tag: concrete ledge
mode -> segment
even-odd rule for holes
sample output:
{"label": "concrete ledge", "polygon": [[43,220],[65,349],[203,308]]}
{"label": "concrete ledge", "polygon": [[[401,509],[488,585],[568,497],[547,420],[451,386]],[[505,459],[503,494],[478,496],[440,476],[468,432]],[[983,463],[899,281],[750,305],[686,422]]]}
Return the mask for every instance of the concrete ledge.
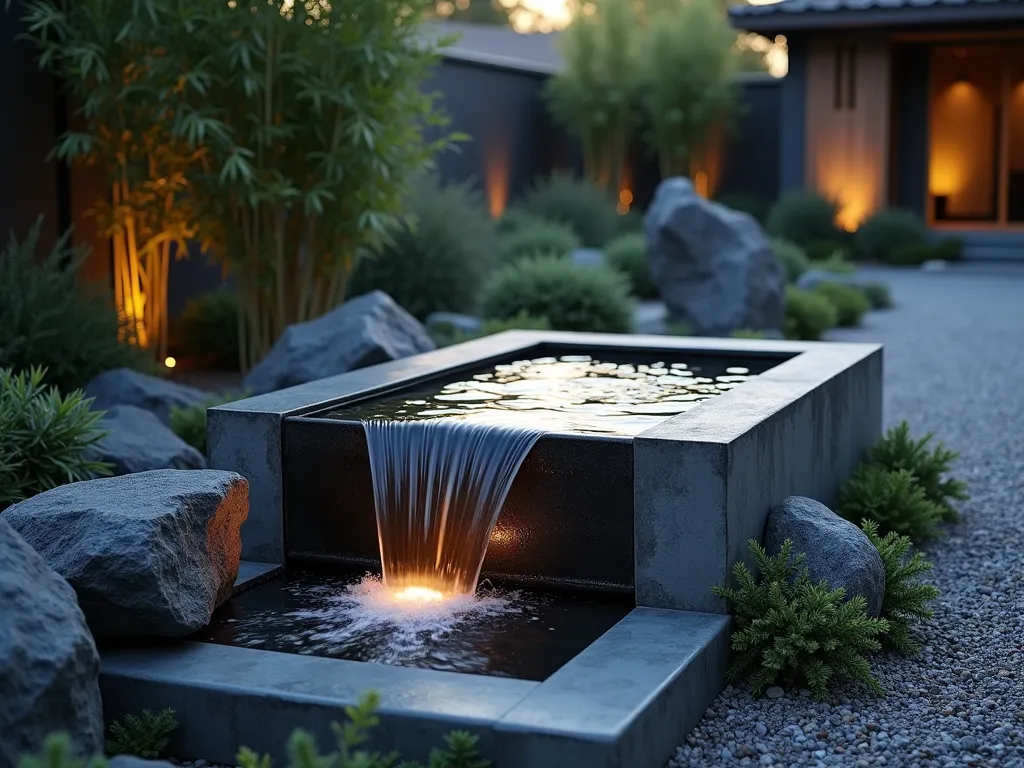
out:
{"label": "concrete ledge", "polygon": [[374,746],[384,751],[399,750],[405,759],[424,760],[452,729],[467,729],[479,736],[482,752],[500,768],[562,768],[585,765],[589,768],[660,768],[721,688],[727,654],[729,618],[720,616],[638,608],[543,683],[407,668],[198,643],[132,650],[107,650],[102,655],[101,685],[107,721],[145,709],[174,708],[181,723],[168,748],[176,757],[232,764],[241,745],[269,754],[281,765],[287,739],[296,726],[312,732],[323,747],[334,744],[329,724],[344,719],[344,708],[368,690],[380,692],[382,705]]}

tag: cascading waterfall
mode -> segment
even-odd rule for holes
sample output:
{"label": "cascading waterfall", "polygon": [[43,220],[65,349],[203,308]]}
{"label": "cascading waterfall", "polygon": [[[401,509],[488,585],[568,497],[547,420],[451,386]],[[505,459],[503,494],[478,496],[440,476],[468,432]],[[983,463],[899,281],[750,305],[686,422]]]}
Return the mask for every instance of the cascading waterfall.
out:
{"label": "cascading waterfall", "polygon": [[520,466],[543,431],[524,427],[468,422],[456,419],[401,421],[375,419],[363,422],[369,452],[384,583],[391,590],[410,590],[415,600],[430,594],[474,594],[492,530]]}

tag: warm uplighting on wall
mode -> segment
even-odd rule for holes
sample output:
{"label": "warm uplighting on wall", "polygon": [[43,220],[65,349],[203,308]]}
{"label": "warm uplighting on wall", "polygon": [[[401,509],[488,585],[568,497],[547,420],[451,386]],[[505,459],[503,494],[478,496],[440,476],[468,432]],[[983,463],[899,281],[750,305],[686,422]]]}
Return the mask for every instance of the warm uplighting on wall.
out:
{"label": "warm uplighting on wall", "polygon": [[629,212],[634,199],[632,191],[628,189],[620,189],[616,210],[621,215],[625,215]]}
{"label": "warm uplighting on wall", "polygon": [[842,163],[835,163],[819,173],[818,187],[822,193],[838,202],[839,210],[836,219],[837,224],[848,232],[855,232],[867,217],[878,208],[875,191],[876,168],[862,164],[852,168]]}
{"label": "warm uplighting on wall", "polygon": [[484,154],[484,183],[489,213],[494,220],[501,217],[507,205],[509,196],[509,167],[510,163],[506,143],[500,138],[489,138]]}
{"label": "warm uplighting on wall", "polygon": [[[932,132],[929,159],[929,192],[934,197],[943,197],[957,209],[985,209],[984,201],[989,190],[990,178],[985,172],[988,159],[993,152],[990,124],[994,118],[983,93],[964,76],[959,78],[936,95],[932,107]],[[975,137],[974,141],[962,141],[967,134]]]}
{"label": "warm uplighting on wall", "polygon": [[696,192],[703,198],[707,199],[709,196],[709,181],[708,174],[703,171],[698,171],[694,176],[693,181]]}

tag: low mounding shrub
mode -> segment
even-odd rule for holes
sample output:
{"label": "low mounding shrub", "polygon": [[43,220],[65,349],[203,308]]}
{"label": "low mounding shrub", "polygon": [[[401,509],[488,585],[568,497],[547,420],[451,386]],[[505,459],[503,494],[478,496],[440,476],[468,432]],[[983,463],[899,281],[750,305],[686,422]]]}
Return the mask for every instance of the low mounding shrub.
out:
{"label": "low mounding shrub", "polygon": [[535,330],[542,331],[551,330],[550,324],[546,319],[532,317],[523,312],[512,318],[500,320],[495,319],[485,320],[477,333],[468,333],[447,323],[436,323],[428,327],[428,331],[438,347],[444,347],[470,340],[483,337],[510,330]]}
{"label": "low mounding shrub", "polygon": [[[379,718],[376,713],[379,705],[379,696],[372,692],[363,696],[355,706],[345,707],[347,719],[344,724],[332,723],[332,729],[337,747],[328,754],[321,754],[312,734],[297,728],[292,734],[287,746],[288,763],[281,768],[404,768],[425,768],[421,763],[403,761],[397,753],[385,754],[367,749],[366,745],[371,739],[373,729],[379,725]],[[491,762],[480,755],[477,745],[478,737],[463,731],[453,731],[444,737],[445,747],[431,750],[428,768],[489,768]],[[18,768],[103,768],[102,759],[89,760],[76,757],[73,753],[70,738],[65,734],[53,734],[47,738],[41,755],[23,757]],[[270,755],[260,755],[243,745],[236,756],[236,763],[241,768],[271,768]]]}
{"label": "low mounding shrub", "polygon": [[841,243],[843,239],[836,225],[839,205],[816,192],[804,191],[788,194],[778,201],[769,214],[767,221],[767,229],[773,237],[789,241],[805,248],[810,259],[820,258],[816,253],[812,254],[808,246],[817,243]]}
{"label": "low mounding shrub", "polygon": [[238,370],[240,364],[238,300],[234,292],[225,290],[210,293],[194,298],[187,303],[182,313],[179,323],[180,342],[184,353],[202,368],[222,370]]}
{"label": "low mounding shrub", "polygon": [[739,329],[732,332],[731,337],[739,339],[765,339],[766,337],[764,332],[759,330]]}
{"label": "low mounding shrub", "polygon": [[962,256],[963,243],[960,239],[951,238],[935,243],[924,242],[920,243],[906,244],[896,247],[890,252],[889,263],[898,266],[918,266],[929,261],[958,261]]}
{"label": "low mounding shrub", "polygon": [[633,295],[641,299],[656,299],[660,295],[652,278],[647,253],[646,236],[642,233],[633,233],[619,236],[607,245],[604,252],[607,265],[623,274],[629,281]]}
{"label": "low mounding shrub", "polygon": [[526,224],[500,238],[500,252],[504,263],[512,263],[522,258],[541,254],[555,256],[565,256],[580,247],[580,241],[571,227],[563,223],[540,220]]}
{"label": "low mounding shrub", "polygon": [[496,232],[501,238],[527,227],[545,223],[549,223],[549,220],[537,215],[528,212],[519,207],[508,207],[496,224]]}
{"label": "low mounding shrub", "polygon": [[861,287],[872,308],[878,310],[892,308],[893,302],[890,288],[886,285],[881,283],[867,283]]}
{"label": "low mounding shrub", "polygon": [[111,473],[110,465],[90,459],[90,449],[106,434],[97,427],[103,413],[89,410],[92,400],[85,398],[79,389],[63,395],[55,388],[44,384],[45,371],[39,367],[16,374],[9,369],[0,369],[0,510],[34,495],[60,485]]}
{"label": "low mounding shrub", "polygon": [[79,282],[78,271],[86,254],[70,248],[68,235],[60,239],[47,255],[40,257],[38,251],[42,222],[41,218],[20,243],[12,232],[7,245],[0,253],[0,366],[17,372],[39,367],[46,370],[46,382],[67,393],[82,387],[101,372],[120,367],[147,367],[146,353],[117,340],[124,329],[110,298]]}
{"label": "low mounding shrub", "polygon": [[785,334],[789,339],[818,341],[822,334],[835,327],[838,321],[838,314],[836,308],[827,297],[817,292],[804,290],[791,286],[786,286]]}
{"label": "low mounding shrub", "polygon": [[827,272],[835,274],[853,274],[856,270],[856,266],[852,263],[846,260],[840,255],[833,255],[828,258],[815,261],[811,259],[809,269]]}
{"label": "low mounding shrub", "polygon": [[812,265],[829,264],[835,264],[837,272],[841,265],[853,272],[854,266],[849,263],[850,255],[850,249],[843,243],[836,240],[821,240],[807,243],[803,247],[807,256],[811,260]]}
{"label": "low mounding shrub", "polygon": [[958,457],[957,453],[948,449],[941,443],[929,446],[934,436],[930,433],[918,440],[911,438],[909,424],[905,421],[887,431],[885,435],[869,452],[868,461],[887,470],[905,470],[911,473],[929,501],[939,506],[942,511],[942,519],[949,522],[956,521],[959,516],[952,502],[968,500],[967,486],[962,480],[947,477],[953,461]]}
{"label": "low mounding shrub", "polygon": [[927,243],[927,229],[923,221],[914,213],[899,209],[884,209],[874,214],[861,225],[853,239],[858,258],[886,262],[890,261],[893,252],[903,248],[919,246]]}
{"label": "low mounding shrub", "polygon": [[912,472],[905,469],[893,470],[865,461],[841,487],[837,512],[847,519],[858,524],[865,520],[876,522],[883,534],[891,532],[907,536],[916,541],[934,538],[939,534],[939,524],[943,518],[943,510],[941,506],[930,500]]}
{"label": "low mounding shrub", "polygon": [[615,230],[615,236],[620,237],[629,234],[644,233],[644,215],[638,208],[633,207],[625,214],[618,215]]}
{"label": "low mounding shrub", "polygon": [[170,414],[170,426],[173,432],[185,442],[195,448],[205,456],[207,452],[207,410],[212,407],[239,400],[248,397],[247,393],[238,393],[213,398],[189,407],[172,407]]}
{"label": "low mounding shrub", "polygon": [[144,709],[140,715],[126,715],[122,720],[114,721],[110,727],[110,736],[105,747],[110,756],[127,755],[152,760],[162,757],[172,734],[179,726],[174,710],[168,708],[155,713]]}
{"label": "low mounding shrub", "polygon": [[804,251],[800,246],[784,240],[774,239],[771,245],[777,258],[783,267],[789,282],[794,282],[805,272],[812,267]]}
{"label": "low mounding shrub", "polygon": [[409,219],[392,234],[391,242],[379,253],[362,255],[351,278],[350,295],[358,295],[377,288],[386,292],[408,311],[421,320],[434,311],[468,312],[474,310],[483,282],[493,268],[496,243],[494,228],[477,191],[466,183],[441,183],[435,176],[424,176],[412,185],[406,208]]}
{"label": "low mounding shrub", "polygon": [[716,202],[730,209],[748,214],[762,224],[766,221],[772,205],[763,199],[754,196],[738,194],[724,194],[716,197]]}
{"label": "low mounding shrub", "polygon": [[760,578],[755,577],[741,561],[732,568],[736,588],[712,587],[713,593],[729,602],[736,623],[731,642],[734,659],[729,671],[730,678],[738,681],[749,674],[753,694],[758,697],[770,686],[783,681],[807,688],[819,699],[824,699],[832,686],[842,678],[862,682],[871,692],[882,693],[882,687],[872,675],[866,655],[881,648],[879,639],[888,629],[887,621],[867,616],[865,599],[859,595],[847,600],[843,589],[832,590],[826,582],[815,584],[811,581],[801,552],[794,557],[791,541],[787,540],[778,554],[771,556],[754,541],[749,542],[749,549],[756,563]]}
{"label": "low mounding shrub", "polygon": [[939,589],[921,582],[918,577],[931,570],[933,566],[919,551],[908,557],[912,543],[910,538],[890,532],[883,537],[879,536],[877,523],[865,519],[861,528],[879,552],[885,572],[885,586],[881,616],[889,625],[888,631],[882,640],[883,644],[905,655],[914,655],[922,649],[912,635],[916,625],[931,618],[933,613],[928,604],[939,596]]}
{"label": "low mounding shrub", "polygon": [[855,286],[832,282],[824,282],[815,287],[815,292],[827,298],[836,309],[838,325],[842,327],[855,327],[859,325],[864,314],[871,308],[870,303],[862,290]]}
{"label": "low mounding shrub", "polygon": [[557,172],[547,179],[537,182],[525,195],[520,205],[523,211],[538,217],[567,224],[573,229],[585,247],[602,249],[618,232],[618,216],[613,202],[600,190],[590,182]]}
{"label": "low mounding shrub", "polygon": [[935,244],[935,258],[946,261],[957,261],[961,259],[964,245],[963,241],[958,238],[946,238]]}
{"label": "low mounding shrub", "polygon": [[482,303],[484,317],[504,321],[522,314],[545,319],[554,330],[628,333],[632,324],[632,304],[625,279],[616,270],[576,266],[568,260],[552,257],[540,257],[524,260],[502,269],[485,291]]}

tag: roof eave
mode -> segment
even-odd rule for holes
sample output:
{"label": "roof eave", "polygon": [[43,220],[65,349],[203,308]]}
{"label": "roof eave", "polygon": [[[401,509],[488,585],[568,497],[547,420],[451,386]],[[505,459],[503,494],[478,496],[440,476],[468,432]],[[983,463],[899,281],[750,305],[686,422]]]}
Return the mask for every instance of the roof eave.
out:
{"label": "roof eave", "polygon": [[939,6],[820,11],[810,10],[787,12],[777,8],[759,12],[749,10],[753,8],[768,8],[772,6],[749,6],[731,9],[729,15],[734,27],[751,32],[774,35],[800,31],[864,28],[878,28],[945,25],[985,22],[1015,22],[1024,25],[1020,5],[1016,3],[995,3],[952,6]]}

